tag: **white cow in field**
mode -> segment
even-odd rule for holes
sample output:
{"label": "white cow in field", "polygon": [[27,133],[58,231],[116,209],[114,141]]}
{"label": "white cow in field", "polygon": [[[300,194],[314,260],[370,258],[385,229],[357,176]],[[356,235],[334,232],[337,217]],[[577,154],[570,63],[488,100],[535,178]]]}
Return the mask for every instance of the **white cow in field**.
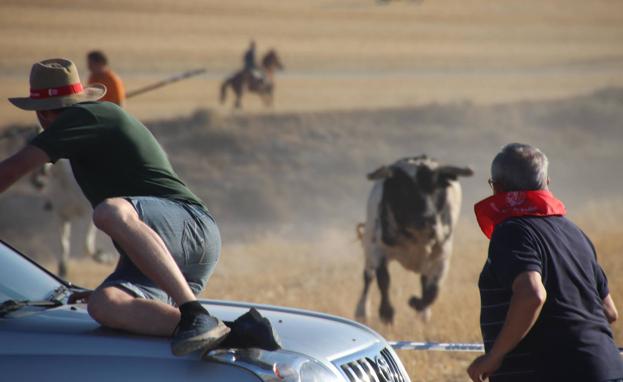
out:
{"label": "white cow in field", "polygon": [[92,210],[74,178],[69,161],[65,159],[61,159],[54,164],[48,164],[39,171],[35,172],[31,178],[31,182],[35,188],[44,191],[47,199],[45,207],[53,212],[59,224],[61,251],[58,264],[58,275],[64,278],[67,274],[67,265],[71,251],[71,236],[72,224],[79,223],[86,225],[86,231],[84,251],[85,255],[100,263],[109,263],[115,260],[114,254],[106,253],[96,247],[96,236],[97,230],[91,219]]}
{"label": "white cow in field", "polygon": [[421,297],[413,296],[407,303],[427,320],[430,318],[430,306],[437,298],[440,286],[448,270],[452,251],[453,233],[458,220],[461,203],[461,188],[457,178],[461,176],[470,176],[474,173],[469,167],[441,166],[435,161],[425,156],[400,159],[389,166],[384,166],[368,174],[368,179],[375,182],[368,198],[366,223],[358,225],[357,232],[362,242],[365,257],[364,286],[355,314],[358,320],[363,321],[367,318],[369,306],[368,293],[370,284],[376,278],[381,294],[379,313],[383,323],[393,323],[394,312],[389,295],[390,276],[388,270],[388,261],[397,260],[405,269],[420,274],[421,284]]}
{"label": "white cow in field", "polygon": [[[31,175],[31,184],[37,189],[45,192],[46,201],[45,208],[52,211],[59,227],[61,251],[58,263],[58,275],[65,278],[67,274],[67,263],[70,257],[72,224],[80,223],[86,226],[85,246],[84,250],[86,255],[98,262],[107,263],[114,261],[115,255],[102,251],[96,247],[96,229],[91,220],[91,208],[74,179],[70,164],[67,160],[60,160],[54,165],[49,164]],[[12,126],[2,131],[0,135],[0,142],[12,151],[19,147],[36,135],[36,128],[24,126]]]}

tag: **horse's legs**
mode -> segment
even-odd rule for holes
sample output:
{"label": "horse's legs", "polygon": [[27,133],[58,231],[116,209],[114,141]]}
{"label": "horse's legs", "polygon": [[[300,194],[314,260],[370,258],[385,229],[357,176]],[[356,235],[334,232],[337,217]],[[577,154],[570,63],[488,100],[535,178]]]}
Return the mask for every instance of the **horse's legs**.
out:
{"label": "horse's legs", "polygon": [[242,99],[243,87],[244,86],[241,85],[233,87],[235,95],[235,107],[236,109],[240,109],[242,108],[241,99]]}
{"label": "horse's legs", "polygon": [[264,105],[264,106],[268,107],[272,107],[273,105],[273,95],[271,90],[269,88],[266,92],[261,94],[261,98]]}
{"label": "horse's legs", "polygon": [[381,301],[379,309],[379,314],[383,322],[387,324],[393,322],[394,312],[389,296],[390,276],[388,271],[387,260],[384,256],[380,262],[379,266],[376,271],[377,275],[377,282],[379,289],[381,293]]}
{"label": "horse's legs", "polygon": [[272,83],[271,83],[268,88],[267,94],[266,105],[269,107],[273,107],[274,101],[274,87]]}
{"label": "horse's legs", "polygon": [[231,81],[229,78],[222,83],[220,90],[220,103],[223,104],[226,100],[227,91],[227,87],[230,86],[231,82]]}
{"label": "horse's legs", "polygon": [[65,278],[67,275],[67,264],[69,260],[70,255],[71,233],[71,223],[68,219],[61,222],[61,230],[60,234],[61,240],[61,255],[59,259],[58,270],[58,274],[61,278]]}
{"label": "horse's legs", "polygon": [[250,87],[252,82],[250,78],[250,74],[246,73],[242,73],[244,74],[239,78],[239,81],[232,82],[232,88],[234,91],[236,97],[235,102],[235,109],[242,109],[242,98],[246,89],[250,91]]}

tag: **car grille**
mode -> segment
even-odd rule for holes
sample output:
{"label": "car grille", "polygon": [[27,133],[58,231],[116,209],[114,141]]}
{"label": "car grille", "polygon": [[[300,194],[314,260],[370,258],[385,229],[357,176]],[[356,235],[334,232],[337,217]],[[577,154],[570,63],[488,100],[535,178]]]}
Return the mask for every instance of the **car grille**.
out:
{"label": "car grille", "polygon": [[405,382],[408,380],[402,375],[401,370],[389,349],[382,349],[379,353],[357,359],[341,364],[340,367],[347,377],[350,382]]}

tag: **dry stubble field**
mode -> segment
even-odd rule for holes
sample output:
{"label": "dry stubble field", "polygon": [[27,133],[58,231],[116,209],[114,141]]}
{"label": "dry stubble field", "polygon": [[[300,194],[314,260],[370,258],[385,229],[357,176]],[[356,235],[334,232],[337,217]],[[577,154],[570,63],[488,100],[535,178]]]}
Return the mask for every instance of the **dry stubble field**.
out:
{"label": "dry stubble field", "polygon": [[[206,0],[169,1],[165,0],[136,0],[132,1],[4,0],[0,4],[0,98],[27,93],[26,81],[31,63],[45,57],[64,56],[74,59],[83,71],[85,52],[97,48],[108,52],[114,67],[125,80],[128,89],[133,89],[175,73],[199,67],[207,67],[208,74],[135,99],[128,103],[128,109],[143,118],[183,115],[199,107],[208,107],[229,113],[230,107],[219,107],[217,99],[220,79],[241,65],[241,55],[250,38],[256,38],[260,52],[272,47],[280,51],[287,70],[278,76],[277,101],[273,112],[391,107],[461,100],[492,102],[567,96],[607,86],[623,85],[623,6],[618,0],[510,0],[506,1],[472,0],[395,1],[388,5],[380,5],[374,0],[238,0],[234,1]],[[0,102],[1,122],[30,121],[30,115],[16,110],[5,102]],[[252,98],[246,101],[247,110],[264,112],[258,100]]]}
{"label": "dry stubble field", "polygon": [[[281,237],[266,237],[251,244],[229,245],[225,247],[220,263],[203,296],[207,298],[240,300],[305,308],[352,318],[355,303],[362,284],[360,274],[362,264],[360,247],[349,232],[330,232],[311,242],[291,242]],[[451,270],[439,300],[434,306],[432,321],[427,324],[422,323],[405,303],[412,293],[419,293],[419,279],[393,263],[390,269],[392,280],[392,296],[396,309],[396,322],[391,326],[384,325],[376,318],[375,309],[368,324],[390,340],[407,340],[453,342],[480,342],[478,322],[479,300],[476,281],[485,258],[486,242],[485,237],[475,231],[475,221],[465,217],[458,232]],[[599,252],[600,260],[611,280],[611,292],[619,307],[623,307],[623,283],[615,277],[623,272],[623,244],[620,239],[620,229],[610,223],[617,223],[616,212],[623,212],[623,208],[617,203],[590,207],[587,211],[581,212],[578,220],[592,237]],[[399,353],[413,381],[467,381],[465,369],[475,353],[447,353],[404,351]],[[85,260],[72,262],[69,279],[79,284],[94,288],[111,268]],[[623,345],[623,330],[619,322],[614,326],[617,342]],[[372,307],[378,307],[378,294],[375,288],[372,293]],[[608,217],[596,216],[597,212],[606,209],[614,212]]]}

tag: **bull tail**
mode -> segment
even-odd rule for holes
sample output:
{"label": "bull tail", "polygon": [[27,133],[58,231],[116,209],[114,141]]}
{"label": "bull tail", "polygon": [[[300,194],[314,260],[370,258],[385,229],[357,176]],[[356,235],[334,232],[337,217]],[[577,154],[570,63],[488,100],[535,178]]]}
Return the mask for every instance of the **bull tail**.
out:
{"label": "bull tail", "polygon": [[365,232],[365,223],[358,223],[356,226],[356,230],[355,228],[357,238],[359,241],[363,241],[364,236]]}

